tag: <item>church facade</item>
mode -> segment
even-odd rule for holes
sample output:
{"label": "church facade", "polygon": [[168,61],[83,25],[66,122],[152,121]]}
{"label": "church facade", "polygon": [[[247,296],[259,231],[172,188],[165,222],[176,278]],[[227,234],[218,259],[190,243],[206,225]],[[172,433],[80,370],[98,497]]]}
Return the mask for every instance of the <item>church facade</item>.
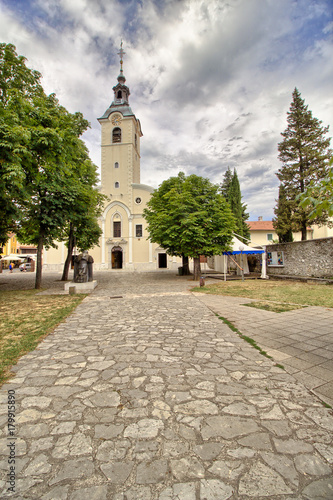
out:
{"label": "church facade", "polygon": [[[97,119],[101,126],[101,192],[108,197],[100,221],[102,232],[99,245],[88,251],[94,259],[94,269],[100,269],[140,271],[151,271],[165,269],[177,269],[181,260],[167,255],[164,249],[150,241],[143,215],[143,211],[153,191],[152,187],[140,183],[140,140],[143,135],[140,122],[134,114],[129,104],[130,89],[125,84],[126,80],[122,68],[124,51],[120,48],[121,66],[120,73],[117,79],[118,83],[113,87],[114,99],[101,118]],[[43,267],[50,270],[61,270],[65,261],[67,250],[65,244],[60,242],[57,249],[51,249],[44,252]]]}

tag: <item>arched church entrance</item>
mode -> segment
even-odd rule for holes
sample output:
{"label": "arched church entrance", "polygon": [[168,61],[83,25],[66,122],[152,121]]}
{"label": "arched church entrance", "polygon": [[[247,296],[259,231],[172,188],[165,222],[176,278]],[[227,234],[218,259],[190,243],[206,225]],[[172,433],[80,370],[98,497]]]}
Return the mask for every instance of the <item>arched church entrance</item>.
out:
{"label": "arched church entrance", "polygon": [[112,262],[112,269],[122,269],[123,267],[123,252],[121,247],[117,246],[112,248],[111,256]]}

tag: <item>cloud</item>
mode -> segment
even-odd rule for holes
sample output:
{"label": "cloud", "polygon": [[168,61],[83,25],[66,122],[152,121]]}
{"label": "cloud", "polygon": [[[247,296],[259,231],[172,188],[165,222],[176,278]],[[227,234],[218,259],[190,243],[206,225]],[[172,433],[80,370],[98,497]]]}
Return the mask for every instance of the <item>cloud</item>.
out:
{"label": "cloud", "polygon": [[61,103],[71,112],[81,111],[91,123],[91,129],[83,135],[93,160],[100,168],[100,126],[97,121],[113,100],[113,88],[119,73],[119,45],[123,37],[125,53],[124,72],[131,92],[130,105],[141,122],[144,135],[141,141],[141,181],[157,187],[164,179],[181,171],[206,176],[213,182],[221,182],[227,166],[237,169],[244,201],[252,217],[271,218],[278,193],[278,181],[275,173],[278,169],[277,145],[281,138],[280,134],[287,126],[286,115],[291,102],[293,89],[296,85],[315,116],[332,127],[333,96],[331,92],[333,48],[332,35],[333,17],[330,0],[267,1],[259,0],[209,0],[144,0],[34,0],[18,1],[0,0],[0,27],[4,41],[14,43],[19,53],[28,57],[28,65],[43,73],[43,86],[47,92],[55,92]]}

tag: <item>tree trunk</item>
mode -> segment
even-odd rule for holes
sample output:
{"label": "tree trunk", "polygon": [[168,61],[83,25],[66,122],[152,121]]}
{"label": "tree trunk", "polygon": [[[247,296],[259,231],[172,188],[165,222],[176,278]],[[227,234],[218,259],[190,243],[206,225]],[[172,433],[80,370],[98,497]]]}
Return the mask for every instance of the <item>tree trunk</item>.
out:
{"label": "tree trunk", "polygon": [[194,264],[194,281],[199,281],[199,280],[201,276],[201,272],[200,257],[195,257],[193,258]]}
{"label": "tree trunk", "polygon": [[302,226],[301,231],[302,235],[301,237],[302,241],[308,240],[307,239],[307,226],[306,221],[303,220],[302,222]]}
{"label": "tree trunk", "polygon": [[61,281],[68,281],[69,269],[71,262],[72,258],[72,254],[74,246],[74,229],[72,223],[70,223],[69,237],[68,240],[68,251],[65,263],[64,264],[63,272],[62,276]]}
{"label": "tree trunk", "polygon": [[35,285],[35,289],[39,289],[41,288],[42,278],[42,259],[43,243],[44,239],[43,235],[40,235],[39,237],[37,249],[37,265],[36,272]]}
{"label": "tree trunk", "polygon": [[182,259],[183,275],[190,275],[189,266],[189,257],[184,255],[182,255]]}

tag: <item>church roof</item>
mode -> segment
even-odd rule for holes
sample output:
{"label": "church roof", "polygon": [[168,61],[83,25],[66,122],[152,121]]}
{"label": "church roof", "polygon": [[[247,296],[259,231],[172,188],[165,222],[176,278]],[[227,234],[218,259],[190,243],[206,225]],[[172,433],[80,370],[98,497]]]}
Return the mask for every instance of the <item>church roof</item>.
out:
{"label": "church roof", "polygon": [[120,104],[118,105],[113,102],[112,103],[109,108],[108,108],[100,119],[107,119],[111,113],[115,112],[116,111],[120,112],[124,117],[131,116],[135,116],[133,112],[128,104]]}

